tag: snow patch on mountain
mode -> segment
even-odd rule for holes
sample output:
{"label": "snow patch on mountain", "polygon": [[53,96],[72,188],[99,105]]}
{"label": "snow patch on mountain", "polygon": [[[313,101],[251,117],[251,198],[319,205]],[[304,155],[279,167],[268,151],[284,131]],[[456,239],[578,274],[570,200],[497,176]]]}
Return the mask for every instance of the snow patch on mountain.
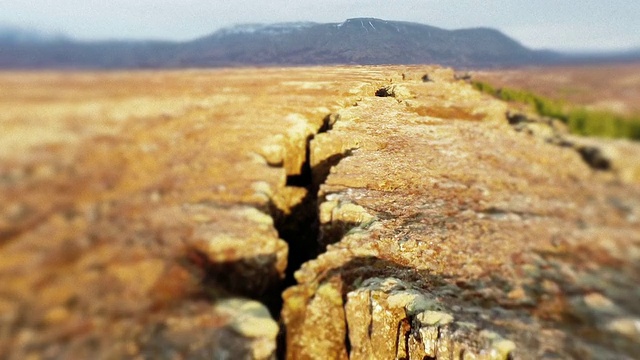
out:
{"label": "snow patch on mountain", "polygon": [[289,22],[285,23],[265,24],[256,23],[252,24],[239,24],[224,28],[216,32],[216,35],[252,34],[264,34],[273,35],[290,33],[308,28],[318,24],[317,23],[311,22]]}

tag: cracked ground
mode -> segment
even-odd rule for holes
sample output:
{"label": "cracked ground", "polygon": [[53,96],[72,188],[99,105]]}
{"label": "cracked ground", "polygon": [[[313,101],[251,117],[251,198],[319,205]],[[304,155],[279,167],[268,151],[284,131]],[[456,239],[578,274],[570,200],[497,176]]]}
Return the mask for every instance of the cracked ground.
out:
{"label": "cracked ground", "polygon": [[[0,204],[0,359],[164,358],[168,359],[229,358],[352,359],[549,358],[634,358],[640,351],[640,309],[637,304],[640,275],[640,194],[637,143],[583,139],[547,131],[517,131],[507,117],[509,105],[479,93],[449,70],[433,66],[400,67],[394,66],[91,73],[0,73]],[[592,167],[577,147],[557,145],[545,133],[577,144],[585,141],[608,161],[606,171]]]}

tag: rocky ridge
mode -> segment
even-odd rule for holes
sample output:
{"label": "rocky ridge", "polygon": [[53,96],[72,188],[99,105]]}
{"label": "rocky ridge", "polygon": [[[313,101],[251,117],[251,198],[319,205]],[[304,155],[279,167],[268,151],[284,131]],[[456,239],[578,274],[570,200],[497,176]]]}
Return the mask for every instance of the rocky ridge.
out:
{"label": "rocky ridge", "polygon": [[[352,108],[340,111],[340,121],[328,132],[311,141],[312,161],[348,149],[350,155],[336,165],[320,188],[320,208],[321,231],[320,243],[328,245],[327,251],[295,273],[299,284],[285,291],[284,313],[290,358],[521,358],[632,358],[640,348],[637,311],[632,294],[640,272],[638,266],[638,204],[638,145],[623,141],[586,140],[568,136],[553,120],[528,118],[528,128],[509,111],[506,104],[490,100],[474,92],[446,70],[431,70],[428,83],[415,81],[384,87]],[[603,167],[586,153],[596,154],[610,165]]]}
{"label": "rocky ridge", "polygon": [[606,169],[588,164],[580,146],[557,146],[569,137],[544,118],[513,121],[506,104],[479,93],[446,68],[424,67],[352,67],[230,70],[118,74],[5,74],[0,77],[9,107],[0,116],[5,131],[0,152],[0,198],[4,206],[0,218],[0,281],[0,355],[1,359],[115,357],[196,358],[274,358],[280,331],[279,355],[289,358],[422,359],[634,358],[640,342],[637,284],[640,280],[640,192],[637,164],[625,160],[639,155],[636,143],[584,140],[611,165]]}

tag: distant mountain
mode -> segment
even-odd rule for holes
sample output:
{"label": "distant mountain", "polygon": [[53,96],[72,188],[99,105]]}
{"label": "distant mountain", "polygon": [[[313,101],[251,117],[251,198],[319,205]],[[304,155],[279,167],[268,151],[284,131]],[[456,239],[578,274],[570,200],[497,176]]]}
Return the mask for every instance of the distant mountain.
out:
{"label": "distant mountain", "polygon": [[640,61],[640,48],[619,51],[601,52],[584,52],[563,54],[562,60],[563,62],[584,64],[610,62],[635,62]]}
{"label": "distant mountain", "polygon": [[446,30],[422,24],[366,18],[356,18],[340,23],[321,24],[308,22],[296,23],[239,25],[222,29],[208,36],[182,43],[140,41],[80,42],[63,39],[48,41],[16,41],[9,36],[5,42],[0,28],[0,68],[160,68],[268,65],[370,64],[417,64],[432,63],[465,68],[498,67],[539,64],[548,64],[569,61],[567,57],[555,52],[530,50],[497,30],[482,28],[458,30]]}
{"label": "distant mountain", "polygon": [[40,32],[35,30],[3,25],[0,25],[0,45],[17,44],[33,44],[50,42],[61,41],[67,39],[63,36],[58,34],[52,34]]}
{"label": "distant mountain", "polygon": [[279,24],[263,26],[238,26],[222,30],[184,45],[183,51],[189,63],[199,66],[212,66],[246,64],[291,64],[295,65],[312,64],[402,64],[435,63],[457,66],[484,66],[518,64],[545,61],[549,54],[539,54],[526,48],[498,31],[484,28],[451,31],[420,24],[365,18],[358,18],[335,24],[319,24],[309,23]]}

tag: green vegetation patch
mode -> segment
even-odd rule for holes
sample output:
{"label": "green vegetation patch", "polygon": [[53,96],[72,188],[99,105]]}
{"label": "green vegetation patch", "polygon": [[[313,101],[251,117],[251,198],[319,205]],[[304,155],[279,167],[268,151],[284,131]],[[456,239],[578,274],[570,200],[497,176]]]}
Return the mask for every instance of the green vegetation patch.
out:
{"label": "green vegetation patch", "polygon": [[508,88],[497,89],[485,82],[474,81],[473,86],[480,91],[494,96],[503,100],[528,104],[540,115],[559,119],[567,124],[572,133],[587,136],[596,136],[614,138],[624,138],[636,140],[640,140],[640,115],[626,116],[603,110],[589,110],[583,107],[574,106],[561,101],[540,96],[528,91]]}

